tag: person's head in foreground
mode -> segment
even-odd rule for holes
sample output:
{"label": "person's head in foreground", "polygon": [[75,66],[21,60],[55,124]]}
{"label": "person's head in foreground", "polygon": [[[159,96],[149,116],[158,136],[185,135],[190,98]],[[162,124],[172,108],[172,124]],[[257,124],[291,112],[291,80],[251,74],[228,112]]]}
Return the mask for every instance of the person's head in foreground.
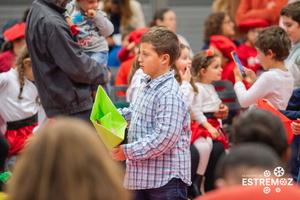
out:
{"label": "person's head in foreground", "polygon": [[260,143],[244,143],[232,147],[227,155],[223,155],[218,162],[216,171],[216,175],[217,179],[215,184],[219,188],[236,185],[241,185],[244,178],[252,178],[263,177],[266,170],[272,171],[273,172],[275,168],[281,166],[281,161],[278,155],[268,146],[264,144]]}
{"label": "person's head in foreground", "polygon": [[112,200],[129,199],[127,191],[123,188],[122,183],[123,176],[118,165],[111,160],[107,150],[92,126],[81,120],[69,118],[56,119],[54,123],[38,131],[26,148],[25,152],[21,155],[15,166],[12,178],[8,188],[9,200],[72,200],[76,199],[93,200],[105,200],[109,199]]}

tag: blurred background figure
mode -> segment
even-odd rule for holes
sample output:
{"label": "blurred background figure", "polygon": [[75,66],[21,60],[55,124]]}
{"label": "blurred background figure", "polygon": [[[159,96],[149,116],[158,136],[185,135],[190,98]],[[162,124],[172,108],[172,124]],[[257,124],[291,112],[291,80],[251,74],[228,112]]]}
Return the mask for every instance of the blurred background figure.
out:
{"label": "blurred background figure", "polygon": [[28,145],[25,152],[21,156],[15,166],[12,179],[8,187],[8,193],[10,200],[54,200],[75,200],[73,199],[98,200],[130,200],[128,191],[123,188],[122,181],[124,174],[118,165],[109,157],[108,152],[97,133],[88,123],[78,119],[66,118],[56,119],[56,122],[40,130]]}
{"label": "blurred background figure", "polygon": [[193,52],[191,48],[189,43],[185,37],[177,33],[176,33],[177,23],[176,15],[174,11],[168,8],[163,8],[156,10],[153,16],[153,18],[149,25],[149,27],[156,26],[165,26],[177,34],[178,38],[180,42],[181,43],[185,45],[189,48],[190,48],[190,53],[191,57],[193,56]]}

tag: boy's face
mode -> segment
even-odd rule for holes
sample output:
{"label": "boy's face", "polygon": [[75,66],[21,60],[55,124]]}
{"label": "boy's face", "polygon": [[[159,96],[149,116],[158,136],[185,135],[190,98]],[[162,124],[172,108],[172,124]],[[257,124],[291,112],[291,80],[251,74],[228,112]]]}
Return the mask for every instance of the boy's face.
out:
{"label": "boy's face", "polygon": [[263,51],[262,51],[258,48],[256,48],[258,54],[258,58],[260,62],[262,67],[263,67],[264,70],[268,70],[269,68],[268,69],[269,64],[268,66],[268,61],[271,59],[267,57],[270,55],[265,55]]}
{"label": "boy's face", "polygon": [[283,16],[282,17],[284,28],[288,35],[291,41],[295,44],[300,42],[300,26],[298,22],[294,21],[291,17]]}
{"label": "boy's face", "polygon": [[87,12],[85,11],[91,10],[89,9],[96,10],[98,8],[99,4],[99,0],[77,0],[77,3],[80,8],[84,11]]}
{"label": "boy's face", "polygon": [[169,59],[165,60],[168,55],[166,54],[160,56],[155,52],[151,43],[145,42],[147,43],[141,43],[140,50],[140,56],[138,60],[140,64],[140,68],[144,71],[143,72],[151,77],[151,79],[154,79],[165,73],[169,71]]}

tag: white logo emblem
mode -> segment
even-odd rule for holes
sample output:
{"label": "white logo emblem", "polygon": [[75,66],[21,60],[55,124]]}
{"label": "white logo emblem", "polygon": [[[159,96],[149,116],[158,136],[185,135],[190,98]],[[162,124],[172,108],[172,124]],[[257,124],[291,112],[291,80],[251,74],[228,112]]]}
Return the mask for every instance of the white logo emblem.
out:
{"label": "white logo emblem", "polygon": [[281,167],[277,167],[274,169],[274,173],[276,177],[280,177],[284,175],[285,172],[283,168]]}

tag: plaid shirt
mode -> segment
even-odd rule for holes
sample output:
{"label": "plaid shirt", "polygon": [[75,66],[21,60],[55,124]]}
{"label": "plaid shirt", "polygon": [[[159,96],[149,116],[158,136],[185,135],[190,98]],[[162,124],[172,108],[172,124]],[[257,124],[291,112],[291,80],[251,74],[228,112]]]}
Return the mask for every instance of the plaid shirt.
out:
{"label": "plaid shirt", "polygon": [[190,127],[190,116],[187,102],[176,80],[172,71],[150,81],[149,75],[144,78],[139,89],[136,101],[129,108],[125,108],[120,112],[130,125],[128,136],[128,144],[124,144],[124,152],[127,158],[127,163],[125,181],[125,187],[134,190],[156,188],[162,187],[166,184],[173,178],[179,178],[187,184],[191,184],[190,179],[190,165],[191,161],[190,154],[190,138],[191,134]]}

